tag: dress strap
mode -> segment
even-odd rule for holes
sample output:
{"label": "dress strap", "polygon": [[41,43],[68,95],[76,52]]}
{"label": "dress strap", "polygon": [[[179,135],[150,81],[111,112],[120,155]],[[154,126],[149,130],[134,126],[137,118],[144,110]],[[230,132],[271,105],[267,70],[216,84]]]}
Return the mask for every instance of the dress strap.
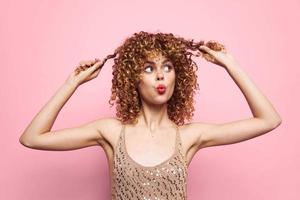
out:
{"label": "dress strap", "polygon": [[176,129],[176,149],[177,147],[180,142],[180,138],[179,129],[177,125],[175,125]]}
{"label": "dress strap", "polygon": [[181,151],[183,151],[182,147],[182,143],[181,136],[180,134],[178,125],[176,125],[176,130],[177,128],[176,134],[177,140],[176,144],[180,150]]}
{"label": "dress strap", "polygon": [[[119,136],[118,143],[122,143],[122,140],[124,140],[124,130],[125,126],[122,122],[121,127],[122,125],[121,130]],[[122,149],[122,147],[124,145],[120,145]]]}
{"label": "dress strap", "polygon": [[123,123],[122,122],[122,127],[121,131],[122,133],[125,127],[125,124]]}
{"label": "dress strap", "polygon": [[124,139],[125,135],[124,131],[125,133],[125,124],[123,122],[122,124],[121,135],[123,141]]}

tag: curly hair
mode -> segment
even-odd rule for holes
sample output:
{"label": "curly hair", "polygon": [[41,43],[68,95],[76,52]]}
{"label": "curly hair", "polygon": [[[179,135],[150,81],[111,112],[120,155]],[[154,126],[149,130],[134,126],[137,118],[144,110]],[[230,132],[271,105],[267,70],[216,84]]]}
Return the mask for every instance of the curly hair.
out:
{"label": "curly hair", "polygon": [[[216,51],[220,51],[225,50],[225,46],[215,41],[209,41],[205,43],[203,40],[195,43],[193,39],[189,40],[175,35],[171,33],[149,33],[141,30],[139,33],[134,33],[133,36],[129,37],[115,50],[114,54],[106,56],[101,66],[102,68],[107,59],[114,58],[112,86],[112,93],[109,102],[112,108],[115,100],[117,105],[116,109],[117,111],[116,115],[118,119],[124,123],[134,124],[137,123],[137,118],[141,110],[141,100],[137,88],[140,81],[142,70],[142,66],[147,58],[148,53],[152,51],[160,52],[164,56],[172,61],[176,74],[175,88],[172,96],[168,101],[167,111],[169,117],[176,125],[184,125],[186,120],[190,121],[193,115],[194,110],[194,98],[195,90],[199,90],[199,85],[197,82],[196,70],[198,70],[198,66],[191,58],[192,54],[197,57],[201,56],[209,61],[214,61],[214,58],[204,51],[199,48],[202,44]],[[187,50],[197,51],[196,55]]]}

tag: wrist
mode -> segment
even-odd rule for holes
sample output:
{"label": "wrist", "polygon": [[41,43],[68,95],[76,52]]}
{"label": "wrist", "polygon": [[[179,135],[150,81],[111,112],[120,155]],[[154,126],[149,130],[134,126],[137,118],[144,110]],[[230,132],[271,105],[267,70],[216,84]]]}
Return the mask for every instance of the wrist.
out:
{"label": "wrist", "polygon": [[234,62],[230,63],[225,65],[225,69],[228,70],[233,69],[241,67],[240,66],[238,63]]}
{"label": "wrist", "polygon": [[68,87],[71,88],[76,89],[79,85],[77,82],[66,80],[64,84]]}

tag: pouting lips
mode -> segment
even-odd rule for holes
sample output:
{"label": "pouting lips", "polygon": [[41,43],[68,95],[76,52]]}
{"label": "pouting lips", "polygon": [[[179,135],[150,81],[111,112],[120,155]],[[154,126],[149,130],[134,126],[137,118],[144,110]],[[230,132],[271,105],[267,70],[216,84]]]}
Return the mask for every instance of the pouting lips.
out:
{"label": "pouting lips", "polygon": [[161,84],[160,84],[155,88],[159,89],[163,89],[161,88],[165,89],[167,87],[165,85]]}
{"label": "pouting lips", "polygon": [[166,88],[164,85],[160,85],[156,88],[158,92],[162,94],[163,93],[165,92]]}

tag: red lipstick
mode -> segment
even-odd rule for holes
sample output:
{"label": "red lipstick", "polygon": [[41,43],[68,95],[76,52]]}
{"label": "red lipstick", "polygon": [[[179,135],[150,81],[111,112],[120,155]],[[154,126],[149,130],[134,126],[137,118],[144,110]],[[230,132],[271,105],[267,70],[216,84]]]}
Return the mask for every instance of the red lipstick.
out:
{"label": "red lipstick", "polygon": [[162,84],[159,84],[156,88],[158,93],[161,94],[165,93],[166,89],[166,86]]}

